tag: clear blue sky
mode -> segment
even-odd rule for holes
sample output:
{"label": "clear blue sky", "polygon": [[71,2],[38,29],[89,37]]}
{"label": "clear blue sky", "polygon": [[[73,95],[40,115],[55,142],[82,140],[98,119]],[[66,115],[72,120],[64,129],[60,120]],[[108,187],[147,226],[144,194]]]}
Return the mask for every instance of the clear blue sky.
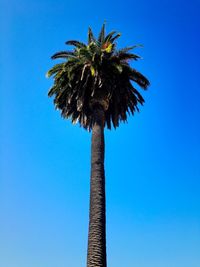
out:
{"label": "clear blue sky", "polygon": [[141,43],[145,46],[137,51],[144,59],[135,64],[136,68],[147,76],[151,82],[151,87],[143,95],[146,101],[139,114],[129,118],[128,124],[123,124],[115,131],[106,131],[107,240],[108,267],[200,267],[200,142],[199,67],[200,57],[199,48],[200,4],[199,0],[183,1],[174,0],[134,1],[96,1],[26,0],[12,1],[0,0],[0,62],[1,137],[0,220],[0,267],[86,267],[89,195],[90,155],[90,133],[60,118],[59,112],[55,111],[51,100],[46,96],[52,81],[45,78],[45,73],[55,63],[49,59],[53,53],[66,48],[64,42],[69,39],[76,39],[86,41],[88,25],[98,32],[103,22],[107,20],[107,31],[116,30],[121,32],[122,36],[118,42],[119,47]]}

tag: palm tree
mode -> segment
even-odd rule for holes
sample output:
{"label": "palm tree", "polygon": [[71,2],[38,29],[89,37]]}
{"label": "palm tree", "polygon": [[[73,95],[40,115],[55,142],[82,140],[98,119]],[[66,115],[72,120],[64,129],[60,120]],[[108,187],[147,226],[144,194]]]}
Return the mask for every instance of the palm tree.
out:
{"label": "palm tree", "polygon": [[73,123],[78,123],[87,130],[92,131],[91,162],[90,197],[89,224],[87,262],[87,267],[106,267],[106,223],[105,200],[105,183],[104,160],[104,128],[118,127],[120,121],[127,122],[127,115],[132,114],[139,110],[138,105],[144,103],[144,99],[135,87],[135,83],[145,90],[149,85],[149,81],[139,72],[129,65],[129,60],[139,60],[139,56],[128,51],[134,49],[139,45],[124,48],[119,50],[116,49],[116,40],[120,37],[120,33],[113,31],[106,35],[105,32],[105,24],[103,24],[98,38],[95,38],[90,27],[88,31],[88,44],[73,40],[65,42],[68,45],[72,45],[75,49],[68,51],[62,51],[53,55],[51,59],[63,59],[61,63],[57,64],[50,69],[47,74],[48,77],[53,76],[54,82],[48,93],[49,98],[54,96],[54,101],[55,107],[61,111],[61,115],[65,118],[70,118]]}

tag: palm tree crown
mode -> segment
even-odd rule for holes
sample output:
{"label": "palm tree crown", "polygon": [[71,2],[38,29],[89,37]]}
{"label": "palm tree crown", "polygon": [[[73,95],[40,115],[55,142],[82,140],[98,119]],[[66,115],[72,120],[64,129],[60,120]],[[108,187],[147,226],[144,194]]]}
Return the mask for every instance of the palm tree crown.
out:
{"label": "palm tree crown", "polygon": [[105,25],[104,23],[97,39],[94,36],[90,27],[88,31],[88,44],[72,40],[66,42],[67,45],[74,45],[73,51],[62,51],[53,55],[51,59],[63,59],[64,61],[52,67],[47,73],[48,77],[53,76],[54,80],[54,84],[49,91],[48,96],[54,96],[54,103],[56,107],[61,110],[61,113],[64,118],[71,118],[73,123],[79,122],[86,129],[91,130],[94,122],[94,108],[101,105],[105,113],[105,125],[111,130],[111,122],[115,128],[118,127],[120,121],[127,121],[127,114],[133,114],[138,108],[138,104],[144,104],[144,99],[135,87],[135,83],[145,90],[149,84],[149,80],[139,72],[130,66],[129,60],[136,60],[140,58],[138,55],[128,52],[138,46],[138,45],[117,50],[115,41],[121,34],[113,31],[106,35],[105,32]]}

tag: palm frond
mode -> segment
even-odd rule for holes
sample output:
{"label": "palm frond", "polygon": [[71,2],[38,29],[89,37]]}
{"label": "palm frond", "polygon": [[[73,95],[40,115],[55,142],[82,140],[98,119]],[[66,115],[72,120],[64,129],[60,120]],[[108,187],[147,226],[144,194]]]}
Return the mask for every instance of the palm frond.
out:
{"label": "palm frond", "polygon": [[137,99],[142,106],[145,101],[141,94],[140,94],[138,90],[136,90],[132,85],[131,91],[132,89],[133,93],[137,96]]}
{"label": "palm frond", "polygon": [[115,36],[110,39],[111,44],[112,43],[121,36],[121,33],[116,34]]}
{"label": "palm frond", "polygon": [[90,49],[86,49],[88,48],[84,49],[80,49],[79,52],[79,57],[84,59],[85,60],[91,61],[93,56],[92,51],[91,53]]}
{"label": "palm frond", "polygon": [[59,63],[61,64],[57,64],[52,67],[46,74],[47,79],[48,78],[60,71],[62,71],[65,65],[63,64],[65,63]]}
{"label": "palm frond", "polygon": [[87,46],[83,43],[79,41],[74,40],[70,40],[66,42],[65,43],[65,44],[70,45],[72,45],[78,48],[83,48]]}
{"label": "palm frond", "polygon": [[123,48],[118,50],[118,53],[125,53],[138,47],[144,47],[140,44],[139,44],[132,46]]}
{"label": "palm frond", "polygon": [[92,42],[96,42],[96,40],[94,36],[91,28],[89,26],[88,33],[88,44],[90,44]]}
{"label": "palm frond", "polygon": [[103,43],[105,36],[105,23],[103,23],[100,33],[98,37],[98,41],[101,45]]}
{"label": "palm frond", "polygon": [[114,62],[113,61],[112,66],[114,66],[119,73],[122,73],[123,69],[123,66],[120,64],[118,64]]}
{"label": "palm frond", "polygon": [[48,93],[48,97],[54,97],[54,106],[61,111],[61,115],[65,118],[69,118],[74,123],[79,122],[81,126],[90,131],[94,123],[94,110],[97,105],[101,105],[105,113],[105,124],[109,130],[112,127],[117,128],[121,122],[126,122],[128,114],[134,115],[136,111],[139,111],[139,106],[144,104],[144,99],[140,93],[135,87],[135,84],[146,90],[150,83],[146,77],[138,71],[129,65],[129,60],[136,60],[141,57],[129,51],[142,45],[138,45],[127,47],[117,50],[115,41],[122,35],[114,30],[105,36],[105,22],[101,28],[97,40],[94,35],[90,27],[88,31],[88,42],[87,44],[74,40],[67,41],[66,44],[75,46],[72,51],[61,51],[54,54],[51,59],[66,59],[63,63],[57,64],[50,69],[47,73],[47,77],[53,76],[53,84]]}
{"label": "palm frond", "polygon": [[53,96],[57,91],[58,93],[59,88],[58,90],[58,87],[55,85],[51,87],[48,93],[49,98],[50,97]]}
{"label": "palm frond", "polygon": [[142,57],[140,57],[140,56],[135,54],[123,52],[121,52],[117,54],[118,61],[119,60],[127,60],[132,59],[137,60]]}
{"label": "palm frond", "polygon": [[141,73],[134,69],[131,69],[131,71],[130,76],[129,76],[131,80],[137,83],[141,88],[146,89],[147,89],[147,88],[150,84],[149,80],[143,75]]}
{"label": "palm frond", "polygon": [[109,42],[111,38],[112,38],[115,33],[116,35],[116,31],[113,31],[109,33],[105,38],[104,43]]}
{"label": "palm frond", "polygon": [[75,57],[76,55],[74,52],[70,51],[61,51],[56,53],[50,58],[52,59],[65,58],[66,59],[71,57]]}

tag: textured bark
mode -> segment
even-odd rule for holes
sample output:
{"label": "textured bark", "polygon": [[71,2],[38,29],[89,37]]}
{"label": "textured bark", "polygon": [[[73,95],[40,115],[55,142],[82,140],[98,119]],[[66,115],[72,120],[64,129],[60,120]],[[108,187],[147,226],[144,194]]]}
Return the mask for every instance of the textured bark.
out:
{"label": "textured bark", "polygon": [[95,111],[95,122],[92,129],[92,135],[91,158],[91,169],[90,192],[90,203],[89,226],[88,244],[87,263],[87,267],[106,267],[106,224],[105,201],[105,183],[104,160],[104,110],[101,108],[97,108]]}

